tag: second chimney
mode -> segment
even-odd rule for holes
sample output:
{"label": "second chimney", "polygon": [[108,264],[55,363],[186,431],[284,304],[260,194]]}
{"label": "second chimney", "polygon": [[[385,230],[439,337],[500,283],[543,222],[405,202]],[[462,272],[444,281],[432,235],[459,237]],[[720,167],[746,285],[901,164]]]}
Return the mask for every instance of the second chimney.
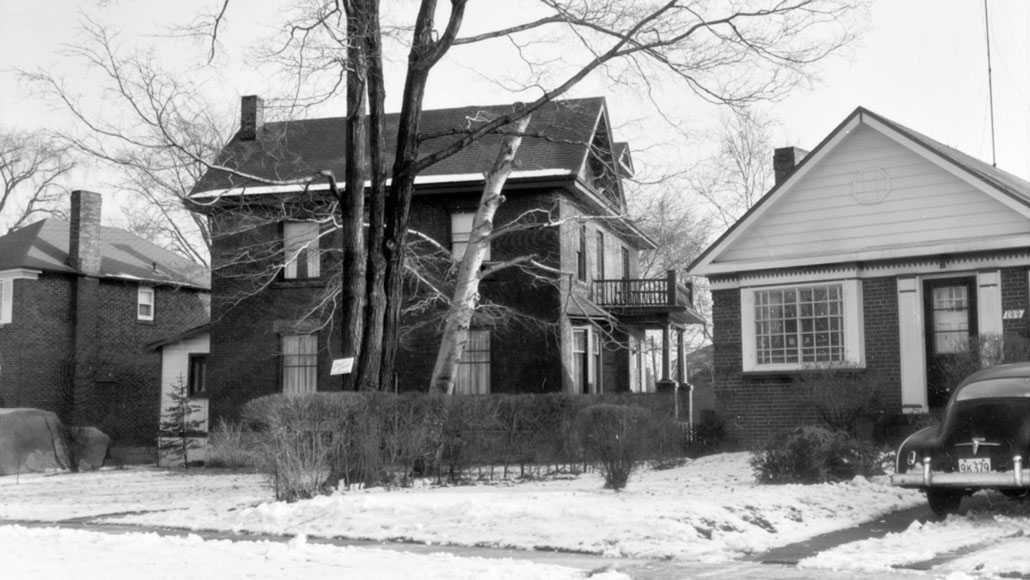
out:
{"label": "second chimney", "polygon": [[101,207],[102,197],[99,193],[81,190],[74,190],[71,195],[71,214],[69,248],[69,265],[80,273],[94,276],[99,274],[101,265],[100,238]]}
{"label": "second chimney", "polygon": [[243,96],[241,100],[241,125],[239,133],[240,140],[255,140],[260,131],[264,122],[264,109],[263,100],[259,97],[255,95]]}
{"label": "second chimney", "polygon": [[808,155],[808,151],[795,147],[776,148],[774,154],[773,165],[775,180],[775,185],[779,185],[787,179],[791,175],[798,164]]}

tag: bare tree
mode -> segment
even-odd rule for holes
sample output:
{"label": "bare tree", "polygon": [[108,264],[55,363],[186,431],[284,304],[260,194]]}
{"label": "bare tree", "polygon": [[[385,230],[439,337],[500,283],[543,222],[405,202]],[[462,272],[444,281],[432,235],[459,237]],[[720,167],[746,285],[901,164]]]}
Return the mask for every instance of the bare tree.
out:
{"label": "bare tree", "polygon": [[187,211],[182,202],[231,136],[235,115],[224,114],[203,99],[195,86],[161,68],[150,54],[143,52],[121,53],[117,45],[117,35],[96,21],[84,20],[83,27],[84,40],[65,49],[77,63],[102,73],[94,79],[101,79],[106,115],[89,110],[81,103],[79,92],[68,87],[64,80],[50,70],[22,71],[21,77],[30,83],[45,97],[60,105],[76,123],[58,132],[57,137],[65,148],[75,150],[111,169],[118,178],[112,189],[125,201],[125,220],[130,231],[204,265],[209,264],[211,238],[207,222],[201,215]]}
{"label": "bare tree", "polygon": [[4,130],[0,130],[0,179],[3,187],[0,193],[0,217],[7,232],[18,229],[44,215],[63,216],[64,201],[67,191],[61,181],[75,166],[67,148],[44,134]]}
{"label": "bare tree", "polygon": [[728,228],[758,201],[770,186],[772,175],[772,150],[770,146],[770,135],[776,123],[759,110],[752,107],[736,107],[722,117],[716,139],[719,145],[717,153],[702,163],[690,177],[689,182],[692,189],[710,204],[724,228]]}

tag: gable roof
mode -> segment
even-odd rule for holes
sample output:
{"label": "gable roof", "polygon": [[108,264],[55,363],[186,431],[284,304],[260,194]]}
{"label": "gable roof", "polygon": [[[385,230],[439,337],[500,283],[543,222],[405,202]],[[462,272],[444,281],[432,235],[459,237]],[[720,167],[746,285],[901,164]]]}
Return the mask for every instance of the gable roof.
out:
{"label": "gable roof", "polygon": [[[124,230],[108,227],[101,227],[100,240],[101,265],[100,276],[106,278],[144,281],[157,284],[169,284],[206,289],[210,289],[210,275],[207,269]],[[0,270],[27,269],[72,274],[79,273],[68,264],[69,253],[70,225],[67,221],[47,219],[29,225],[0,237]]]}
{"label": "gable roof", "polygon": [[[345,172],[345,117],[326,118],[264,123],[255,140],[242,140],[237,133],[216,159],[216,164],[231,168],[239,172],[271,180],[292,180],[309,178],[326,169],[341,179]],[[518,153],[519,168],[509,178],[556,176],[572,177],[581,175],[585,169],[591,141],[600,120],[607,114],[603,97],[552,101],[534,112]],[[512,104],[476,106],[424,111],[420,124],[420,134],[424,137],[419,149],[424,154],[440,149],[471,128],[511,112]],[[495,159],[503,136],[495,133],[485,136],[453,155],[420,172],[420,182],[479,181]],[[190,193],[194,195],[263,184],[223,171],[210,169],[198,182]],[[393,166],[399,113],[386,114],[386,168]]]}
{"label": "gable roof", "polygon": [[[788,177],[771,189],[752,207],[687,267],[692,274],[702,275],[761,269],[753,264],[738,268],[728,264],[718,265],[718,260],[735,242],[756,226],[764,214],[795,187],[825,159],[861,128],[867,128],[907,149],[946,173],[951,175],[1022,215],[1030,217],[1030,182],[999,169],[859,106],[802,160]],[[863,258],[852,256],[846,257],[838,256],[836,261],[841,262]],[[818,263],[828,263],[832,258],[827,258]]]}

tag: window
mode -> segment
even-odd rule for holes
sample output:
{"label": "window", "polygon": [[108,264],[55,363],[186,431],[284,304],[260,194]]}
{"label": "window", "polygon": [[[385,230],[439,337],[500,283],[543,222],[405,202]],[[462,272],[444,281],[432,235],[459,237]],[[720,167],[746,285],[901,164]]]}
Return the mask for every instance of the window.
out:
{"label": "window", "polygon": [[490,332],[486,330],[470,330],[467,343],[459,363],[453,391],[457,394],[468,394],[481,395],[490,393]]}
{"label": "window", "polygon": [[155,295],[154,288],[142,286],[138,288],[138,308],[137,312],[138,320],[150,321],[154,321],[155,303]]}
{"label": "window", "polygon": [[816,284],[762,288],[742,289],[742,341],[745,371],[764,370],[795,370],[814,365],[848,362],[864,365],[862,323],[860,314],[861,288],[857,280]]}
{"label": "window", "polygon": [[584,327],[582,328],[573,328],[572,359],[571,369],[575,392],[586,394],[601,392],[600,381],[600,370],[602,366],[602,356],[600,335],[591,328]]}
{"label": "window", "polygon": [[7,324],[12,322],[13,316],[13,279],[0,279],[0,324]]}
{"label": "window", "polygon": [[[475,212],[461,212],[451,214],[451,250],[455,260],[462,260],[472,231]],[[490,261],[490,246],[488,241],[483,261]]]}
{"label": "window", "polygon": [[576,254],[577,262],[577,280],[586,281],[587,272],[586,255],[586,226],[581,226],[579,234],[579,246]]}
{"label": "window", "polygon": [[190,397],[201,396],[207,396],[207,354],[189,354],[188,363],[188,375],[187,379],[188,393]]}
{"label": "window", "polygon": [[316,391],[317,379],[317,335],[310,334],[306,335],[286,335],[281,337],[282,367],[283,371],[282,380],[283,392],[287,394],[307,393]]}
{"label": "window", "polygon": [[628,248],[624,247],[621,249],[622,265],[622,279],[627,280],[631,278],[631,267],[630,252]]}
{"label": "window", "polygon": [[283,231],[285,262],[284,278],[288,279],[309,278],[316,278],[320,276],[319,227],[316,222],[285,222],[283,226]]}
{"label": "window", "polygon": [[605,279],[605,238],[603,232],[597,232],[595,269],[595,280],[601,280]]}

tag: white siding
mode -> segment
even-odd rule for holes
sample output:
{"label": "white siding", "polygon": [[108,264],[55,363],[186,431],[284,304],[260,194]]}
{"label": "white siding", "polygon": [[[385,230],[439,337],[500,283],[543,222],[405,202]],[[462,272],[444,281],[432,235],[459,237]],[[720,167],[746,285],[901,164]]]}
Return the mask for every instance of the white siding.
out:
{"label": "white siding", "polygon": [[[718,258],[719,262],[751,261],[765,257],[778,260],[827,255],[840,256],[863,251],[938,245],[942,243],[1030,233],[1030,222],[1013,210],[909,149],[867,126],[860,126],[778,200]],[[890,193],[879,203],[861,204],[852,195],[852,182],[861,171],[880,169],[890,176]]]}
{"label": "white siding", "polygon": [[[161,382],[161,397],[160,406],[161,412],[171,404],[170,393],[173,386],[178,384],[180,377],[183,381],[187,380],[189,354],[209,354],[209,334],[204,334],[185,339],[162,347]],[[207,398],[198,398],[193,400],[200,409],[199,419],[203,420],[203,428],[205,432],[209,427],[207,423],[209,407]],[[190,453],[190,459],[204,460],[206,448],[202,448]]]}

